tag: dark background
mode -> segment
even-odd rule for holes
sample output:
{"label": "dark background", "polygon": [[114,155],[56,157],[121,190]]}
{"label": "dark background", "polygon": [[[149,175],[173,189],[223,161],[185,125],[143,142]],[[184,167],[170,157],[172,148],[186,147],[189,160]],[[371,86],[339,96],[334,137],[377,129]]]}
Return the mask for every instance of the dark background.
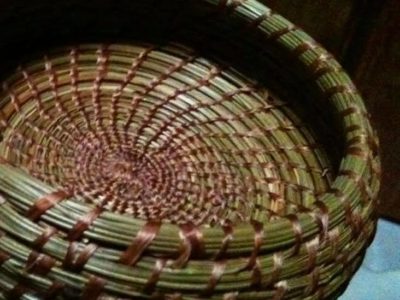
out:
{"label": "dark background", "polygon": [[[301,27],[335,55],[352,77],[363,95],[380,138],[383,169],[381,196],[380,215],[400,222],[400,156],[398,152],[400,148],[400,140],[398,136],[400,121],[400,0],[259,0]],[[172,10],[171,15],[184,13],[176,7],[171,8],[170,2],[158,0],[144,0],[140,1],[122,0],[0,0],[0,36],[1,74],[5,74],[8,67],[12,68],[16,65],[13,58],[30,52],[39,45],[49,46],[49,41],[65,40],[65,36],[73,37],[90,35],[94,38],[101,26],[103,35],[115,36],[124,33],[143,27],[139,20],[132,17],[137,11],[142,11],[137,6],[151,7],[149,15],[142,18],[146,23],[164,10]],[[168,32],[168,24],[155,24],[159,31]]]}
{"label": "dark background", "polygon": [[377,130],[380,139],[383,174],[380,198],[381,203],[379,212],[381,216],[400,221],[400,98],[400,0],[394,0],[300,0],[262,0],[267,5],[301,27],[334,54],[351,76],[364,97],[368,109],[372,116],[374,126]]}

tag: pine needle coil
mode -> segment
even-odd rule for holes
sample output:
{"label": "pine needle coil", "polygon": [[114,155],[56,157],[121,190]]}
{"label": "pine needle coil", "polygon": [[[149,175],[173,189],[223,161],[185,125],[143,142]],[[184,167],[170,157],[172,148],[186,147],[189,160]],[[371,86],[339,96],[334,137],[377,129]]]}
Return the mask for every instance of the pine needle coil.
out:
{"label": "pine needle coil", "polygon": [[332,57],[299,29],[254,1],[239,2],[221,1],[235,15],[243,18],[271,41],[296,56],[299,63],[311,73],[313,82],[338,117],[346,147],[337,172],[307,125],[301,123],[290,106],[273,93],[235,70],[200,56],[193,50],[179,45],[84,45],[53,50],[43,60],[22,67],[6,81],[1,98],[1,122],[3,139],[0,149],[4,162],[0,165],[2,200],[0,208],[2,237],[0,241],[1,289],[5,299],[19,294],[29,299],[51,297],[81,297],[87,299],[114,297],[145,299],[316,299],[333,296],[357,267],[375,226],[373,215],[379,183],[379,163],[376,139],[360,96],[351,81]]}

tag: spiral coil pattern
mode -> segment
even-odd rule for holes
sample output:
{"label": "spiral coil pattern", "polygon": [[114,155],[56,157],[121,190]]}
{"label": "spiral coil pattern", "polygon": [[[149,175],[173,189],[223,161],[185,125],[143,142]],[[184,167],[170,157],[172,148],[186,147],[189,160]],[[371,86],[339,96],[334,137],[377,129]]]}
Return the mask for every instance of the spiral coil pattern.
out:
{"label": "spiral coil pattern", "polygon": [[[210,1],[202,1],[219,21],[230,14],[242,21],[245,30],[254,30],[269,42],[259,48],[267,53],[280,47],[282,57],[291,57],[297,64],[288,75],[294,81],[302,79],[310,81],[304,88],[312,91],[305,105],[323,106],[338,124],[327,124],[344,144],[337,147],[344,154],[339,164],[330,156],[319,130],[300,113],[294,103],[250,76],[246,76],[223,60],[208,58],[181,44],[86,44],[49,51],[43,58],[23,65],[4,82],[0,98],[0,269],[0,299],[163,299],[186,300],[203,299],[228,300],[329,299],[337,295],[359,265],[375,227],[374,215],[380,174],[377,142],[362,101],[353,84],[337,62],[323,49],[303,32],[256,1]],[[279,62],[265,62],[260,68],[275,70]]]}
{"label": "spiral coil pattern", "polygon": [[78,49],[71,49],[47,57],[44,63],[33,65],[19,71],[19,78],[5,85],[7,119],[15,125],[8,124],[4,131],[3,152],[6,159],[15,165],[27,168],[31,174],[55,186],[61,186],[75,196],[108,210],[132,215],[145,220],[161,220],[179,224],[192,223],[196,225],[256,220],[263,221],[272,213],[284,215],[315,201],[315,195],[327,190],[329,169],[323,151],[316,143],[306,126],[298,121],[288,105],[265,90],[230,70],[226,70],[184,49],[171,46],[159,49],[113,45],[109,46],[82,46]]}

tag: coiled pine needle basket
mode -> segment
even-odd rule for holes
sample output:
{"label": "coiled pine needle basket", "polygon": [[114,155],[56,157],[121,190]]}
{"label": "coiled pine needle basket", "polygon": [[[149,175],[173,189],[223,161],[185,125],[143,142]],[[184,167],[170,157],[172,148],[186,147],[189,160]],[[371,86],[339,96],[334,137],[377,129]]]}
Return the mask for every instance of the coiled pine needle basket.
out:
{"label": "coiled pine needle basket", "polygon": [[[0,97],[2,141],[0,145],[0,293],[0,299],[226,299],[335,299],[358,266],[375,229],[374,211],[379,183],[379,160],[377,156],[377,142],[362,101],[351,81],[332,56],[302,31],[258,2],[250,1],[187,1],[199,13],[186,18],[202,17],[207,25],[185,27],[197,47],[182,46],[183,38],[168,43],[142,42],[91,44],[57,48],[23,65],[4,82]],[[213,47],[200,47],[204,31],[213,33],[211,22],[218,22],[243,37],[242,42],[228,35]],[[250,60],[259,62],[249,67]]]}

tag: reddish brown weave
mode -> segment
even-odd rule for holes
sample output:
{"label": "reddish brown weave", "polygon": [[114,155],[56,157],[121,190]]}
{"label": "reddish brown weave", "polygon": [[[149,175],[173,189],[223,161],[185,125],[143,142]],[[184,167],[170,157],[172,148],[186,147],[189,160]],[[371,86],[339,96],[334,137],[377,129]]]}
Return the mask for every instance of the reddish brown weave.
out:
{"label": "reddish brown weave", "polygon": [[[231,24],[237,34],[247,38],[252,31],[256,37],[247,49],[232,36],[219,36],[239,47],[244,62],[257,61],[253,71],[241,64],[235,55],[224,55],[210,42],[212,53],[175,43],[143,43],[87,44],[50,50],[41,57],[25,63],[5,80],[0,97],[0,193],[0,299],[164,299],[187,300],[202,299],[229,300],[328,299],[336,296],[358,266],[375,229],[374,211],[380,176],[377,142],[362,101],[351,81],[333,58],[302,31],[255,1],[211,1],[203,1],[208,21]],[[192,39],[201,39],[201,32],[210,28],[204,25]],[[191,2],[190,7],[195,11],[197,6]]]}
{"label": "reddish brown weave", "polygon": [[[90,46],[72,49],[49,56],[44,62],[19,70],[21,79],[8,85],[5,89],[10,101],[4,108],[3,118],[17,124],[4,130],[4,155],[11,163],[28,169],[31,174],[74,195],[107,210],[129,214],[145,220],[167,221],[177,224],[220,224],[255,220],[264,221],[272,214],[283,215],[297,211],[315,201],[315,195],[326,190],[330,173],[326,157],[304,124],[295,118],[288,105],[263,88],[256,86],[243,77],[197,56],[185,49],[172,47],[157,49],[151,47]],[[29,213],[30,219],[35,219],[62,199],[58,194],[39,201]]]}

